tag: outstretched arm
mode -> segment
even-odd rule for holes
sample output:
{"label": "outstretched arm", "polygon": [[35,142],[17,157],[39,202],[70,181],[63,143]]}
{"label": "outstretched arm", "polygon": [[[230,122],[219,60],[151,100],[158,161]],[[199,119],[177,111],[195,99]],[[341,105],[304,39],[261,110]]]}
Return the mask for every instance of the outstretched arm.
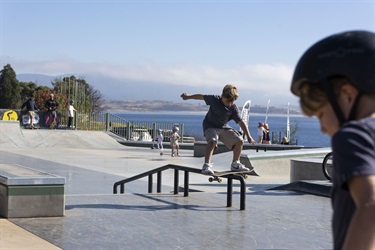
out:
{"label": "outstretched arm", "polygon": [[194,99],[195,100],[204,100],[204,95],[200,94],[196,94],[190,95],[187,93],[183,93],[182,95],[181,93],[181,98],[184,100]]}
{"label": "outstretched arm", "polygon": [[256,143],[252,137],[251,137],[250,133],[246,124],[242,121],[242,120],[238,123],[242,130],[244,131],[249,142],[250,143],[254,144]]}

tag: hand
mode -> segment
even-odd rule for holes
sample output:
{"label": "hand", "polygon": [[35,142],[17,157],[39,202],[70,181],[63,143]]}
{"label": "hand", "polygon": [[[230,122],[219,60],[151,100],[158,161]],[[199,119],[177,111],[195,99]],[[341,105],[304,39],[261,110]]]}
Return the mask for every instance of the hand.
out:
{"label": "hand", "polygon": [[180,97],[184,100],[188,100],[189,99],[189,95],[186,93],[182,93]]}
{"label": "hand", "polygon": [[256,142],[252,137],[249,142],[250,143],[254,145],[255,143],[256,145]]}

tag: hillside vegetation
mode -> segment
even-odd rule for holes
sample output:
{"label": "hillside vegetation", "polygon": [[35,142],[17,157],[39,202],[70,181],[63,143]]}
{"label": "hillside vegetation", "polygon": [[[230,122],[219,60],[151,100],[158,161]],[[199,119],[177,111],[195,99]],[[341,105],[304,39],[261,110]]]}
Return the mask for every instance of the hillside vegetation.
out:
{"label": "hillside vegetation", "polygon": [[[207,112],[209,107],[203,103],[195,104],[197,103],[181,102],[176,102],[156,100],[151,101],[149,100],[133,101],[135,100],[106,100],[104,105],[106,110],[121,111],[146,112],[183,112]],[[287,107],[280,106],[278,107],[270,106],[268,114],[287,114]],[[265,114],[267,108],[264,106],[255,105],[251,107],[251,113],[258,113]],[[290,114],[301,114],[301,111],[296,107],[290,107]],[[239,107],[241,110],[241,105],[237,104]]]}

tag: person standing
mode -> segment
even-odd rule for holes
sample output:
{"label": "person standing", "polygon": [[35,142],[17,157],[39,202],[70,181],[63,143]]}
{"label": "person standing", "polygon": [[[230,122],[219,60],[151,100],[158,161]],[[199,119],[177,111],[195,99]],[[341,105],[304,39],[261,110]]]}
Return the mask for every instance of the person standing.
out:
{"label": "person standing", "polygon": [[258,124],[257,131],[258,140],[257,142],[258,144],[262,144],[263,140],[264,132],[264,124],[263,122],[259,122]]}
{"label": "person standing", "polygon": [[236,86],[228,84],[223,88],[221,96],[217,95],[210,95],[196,94],[190,95],[186,93],[181,94],[182,100],[187,100],[191,99],[198,100],[204,100],[206,104],[210,106],[209,110],[206,115],[203,121],[203,132],[207,142],[207,146],[205,152],[205,162],[202,168],[202,174],[210,175],[214,174],[213,167],[211,160],[213,153],[217,146],[219,140],[223,142],[230,150],[233,150],[233,157],[231,167],[231,171],[250,171],[240,161],[240,157],[244,142],[243,136],[228,125],[229,120],[234,120],[241,128],[245,133],[249,141],[253,144],[255,144],[255,142],[251,136],[246,123],[241,118],[238,108],[234,102],[236,101],[239,96],[238,91]]}
{"label": "person standing", "polygon": [[163,150],[163,142],[164,138],[162,132],[162,130],[160,129],[158,130],[157,139],[157,143],[158,149]]}
{"label": "person standing", "polygon": [[266,122],[264,125],[263,136],[262,144],[271,144],[270,139],[270,133],[269,126]]}
{"label": "person standing", "polygon": [[[170,137],[171,151],[171,156],[173,157],[176,156],[174,155],[179,156],[179,141],[180,137],[178,133],[179,130],[178,127],[174,127],[172,131],[173,132]],[[176,153],[175,151],[176,149]]]}
{"label": "person standing", "polygon": [[51,93],[50,95],[50,99],[46,101],[45,106],[46,110],[47,108],[47,113],[49,120],[50,125],[50,129],[51,129],[55,128],[56,124],[57,114],[57,109],[59,105],[57,101],[54,98],[54,94]]}
{"label": "person standing", "polygon": [[310,116],[316,116],[319,120],[322,132],[328,134],[331,138],[333,157],[333,174],[332,179],[333,187],[331,196],[333,209],[332,226],[334,249],[375,249],[375,33],[366,31],[348,31],[329,36],[317,42],[304,53],[298,62],[293,75],[291,86],[291,92],[300,98],[300,105],[305,115]]}
{"label": "person standing", "polygon": [[35,100],[35,96],[32,94],[29,99],[22,104],[21,109],[22,111],[26,106],[27,114],[29,115],[30,119],[30,128],[33,129],[34,127],[34,125],[35,111],[39,110],[37,106],[36,105]]}
{"label": "person standing", "polygon": [[74,107],[74,100],[70,100],[68,110],[68,123],[67,128],[70,129],[74,129],[73,122],[74,116],[74,112],[78,112],[77,111]]}

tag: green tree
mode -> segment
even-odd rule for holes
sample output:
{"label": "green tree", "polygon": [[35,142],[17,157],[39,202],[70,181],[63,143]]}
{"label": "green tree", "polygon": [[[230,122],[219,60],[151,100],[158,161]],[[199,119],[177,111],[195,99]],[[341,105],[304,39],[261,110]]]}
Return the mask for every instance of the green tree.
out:
{"label": "green tree", "polygon": [[37,85],[33,82],[19,82],[21,91],[20,92],[21,98],[20,96],[21,101],[24,101],[28,99],[31,95],[32,94],[37,90]]}
{"label": "green tree", "polygon": [[4,66],[4,67],[0,72],[0,108],[6,109],[11,108],[18,108],[22,105],[20,96],[21,89],[20,85],[17,79],[16,78],[16,74],[10,64],[8,64]]}
{"label": "green tree", "polygon": [[63,79],[56,79],[52,82],[53,88],[56,93],[60,93],[66,96],[67,100],[75,100],[75,108],[81,112],[98,112],[103,110],[103,106],[104,100],[102,95],[99,90],[95,89],[86,82],[85,79],[77,79],[73,74],[72,76],[61,78]]}

